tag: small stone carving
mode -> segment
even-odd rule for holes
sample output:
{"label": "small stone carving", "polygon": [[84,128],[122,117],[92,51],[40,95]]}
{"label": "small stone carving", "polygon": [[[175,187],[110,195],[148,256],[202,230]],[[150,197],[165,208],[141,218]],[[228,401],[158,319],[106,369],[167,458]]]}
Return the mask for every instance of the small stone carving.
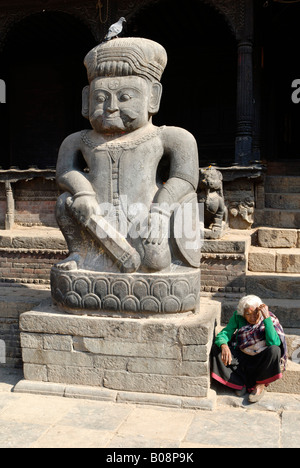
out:
{"label": "small stone carving", "polygon": [[251,229],[254,222],[254,212],[255,202],[249,198],[244,199],[246,200],[240,201],[234,201],[229,204],[229,223],[231,228],[236,229]]}
{"label": "small stone carving", "polygon": [[217,239],[222,237],[226,231],[228,219],[228,211],[225,202],[223,192],[223,180],[222,173],[210,165],[208,168],[200,170],[201,177],[200,186],[200,198],[205,207],[204,212],[204,237],[210,239]]}
{"label": "small stone carving", "polygon": [[68,311],[76,313],[98,313],[102,311],[150,312],[159,313],[181,312],[196,309],[199,302],[200,280],[200,238],[196,189],[198,184],[198,154],[196,141],[191,134],[181,128],[153,126],[152,118],[159,110],[162,91],[160,79],[167,63],[167,54],[162,46],[150,40],[139,38],[115,38],[94,48],[85,59],[89,84],[83,91],[83,115],[90,120],[92,128],[69,136],[61,146],[57,167],[57,182],[63,193],[58,200],[56,213],[58,223],[66,239],[70,254],[68,258],[54,267],[51,276],[52,294],[54,301]]}

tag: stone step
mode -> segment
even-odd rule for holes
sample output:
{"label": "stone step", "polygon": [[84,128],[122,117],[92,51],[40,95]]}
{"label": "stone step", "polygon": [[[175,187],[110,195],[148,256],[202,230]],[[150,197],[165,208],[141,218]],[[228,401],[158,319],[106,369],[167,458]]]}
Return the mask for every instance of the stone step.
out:
{"label": "stone step", "polygon": [[300,210],[282,210],[270,208],[266,208],[259,210],[255,210],[254,220],[255,226],[263,226],[280,228],[299,229],[300,227]]}
{"label": "stone step", "polygon": [[279,175],[277,176],[267,176],[265,183],[265,193],[283,193],[285,194],[300,193],[300,176],[283,176]]}
{"label": "stone step", "polygon": [[300,364],[300,328],[286,328],[284,329],[286,336],[287,345],[288,351],[288,356],[292,361],[297,363]]}
{"label": "stone step", "polygon": [[256,272],[293,273],[300,273],[300,248],[278,249],[272,249],[252,246],[249,250],[248,257],[248,267],[249,271]]}
{"label": "stone step", "polygon": [[258,247],[269,248],[293,248],[297,247],[300,248],[300,230],[294,229],[284,229],[263,227],[257,230],[256,240]]}
{"label": "stone step", "polygon": [[68,248],[62,234],[58,228],[45,227],[41,226],[42,227],[33,227],[29,228],[23,227],[18,227],[12,230],[0,230],[0,249],[17,249],[50,251],[53,250],[55,251],[60,250],[64,251]]}
{"label": "stone step", "polygon": [[262,301],[267,304],[269,308],[278,318],[280,322],[284,328],[286,333],[291,336],[290,342],[294,341],[299,334],[300,328],[300,300],[294,299],[276,299],[266,298],[262,297]]}
{"label": "stone step", "polygon": [[275,298],[280,299],[284,298],[289,299],[300,299],[300,274],[284,273],[280,274],[272,273],[266,273],[248,272],[246,275],[246,294],[254,294],[266,298]]}
{"label": "stone step", "polygon": [[286,371],[283,374],[282,378],[272,383],[268,387],[268,392],[283,393],[296,394],[300,394],[300,364],[288,360],[287,367]]}
{"label": "stone step", "polygon": [[265,193],[265,207],[270,208],[284,210],[300,210],[300,198],[299,193]]}

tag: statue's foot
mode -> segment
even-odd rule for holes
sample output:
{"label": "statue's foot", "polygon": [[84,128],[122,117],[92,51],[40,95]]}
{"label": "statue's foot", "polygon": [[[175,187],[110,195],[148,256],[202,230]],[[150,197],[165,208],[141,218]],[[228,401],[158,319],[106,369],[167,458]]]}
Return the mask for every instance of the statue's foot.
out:
{"label": "statue's foot", "polygon": [[145,254],[143,260],[143,266],[147,268],[150,271],[160,271],[170,266],[171,262],[171,254],[168,242],[168,239],[164,239],[161,244],[156,244],[148,243],[147,241],[143,243],[144,249]]}
{"label": "statue's foot", "polygon": [[56,268],[58,268],[60,270],[66,271],[77,270],[79,265],[80,257],[78,253],[72,253],[68,258],[57,264],[56,263]]}

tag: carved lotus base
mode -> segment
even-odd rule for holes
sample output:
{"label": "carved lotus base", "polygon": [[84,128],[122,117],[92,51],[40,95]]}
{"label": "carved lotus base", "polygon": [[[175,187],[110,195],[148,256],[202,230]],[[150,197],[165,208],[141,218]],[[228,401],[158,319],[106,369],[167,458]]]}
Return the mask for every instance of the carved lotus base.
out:
{"label": "carved lotus base", "polygon": [[200,300],[200,270],[192,268],[178,268],[175,272],[147,274],[139,273],[130,274],[93,272],[80,270],[76,271],[62,271],[53,266],[51,273],[51,281],[52,297],[55,303],[67,312],[75,314],[100,315],[104,313],[116,313],[123,312],[133,314],[143,313],[158,314],[168,314],[192,311],[198,309]]}

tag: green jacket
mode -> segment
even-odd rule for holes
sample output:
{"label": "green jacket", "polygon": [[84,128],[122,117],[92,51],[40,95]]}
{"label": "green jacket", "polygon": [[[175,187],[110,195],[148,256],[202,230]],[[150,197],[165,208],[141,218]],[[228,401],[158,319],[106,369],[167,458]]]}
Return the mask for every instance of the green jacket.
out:
{"label": "green jacket", "polygon": [[[236,310],[234,314],[231,318],[228,324],[216,337],[215,343],[219,348],[223,344],[228,344],[230,341],[234,333],[248,323],[245,318],[237,314]],[[264,321],[266,338],[266,342],[267,346],[274,346],[272,345],[280,346],[281,341],[274,327],[271,317],[266,318]]]}

